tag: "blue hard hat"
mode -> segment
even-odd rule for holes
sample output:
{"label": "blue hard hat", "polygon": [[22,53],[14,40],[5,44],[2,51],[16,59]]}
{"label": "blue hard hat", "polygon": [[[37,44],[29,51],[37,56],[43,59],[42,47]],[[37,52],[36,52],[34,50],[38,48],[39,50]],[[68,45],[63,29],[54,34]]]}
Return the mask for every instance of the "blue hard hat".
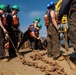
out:
{"label": "blue hard hat", "polygon": [[47,8],[48,8],[54,5],[54,3],[55,2],[51,1],[49,3],[48,1]]}

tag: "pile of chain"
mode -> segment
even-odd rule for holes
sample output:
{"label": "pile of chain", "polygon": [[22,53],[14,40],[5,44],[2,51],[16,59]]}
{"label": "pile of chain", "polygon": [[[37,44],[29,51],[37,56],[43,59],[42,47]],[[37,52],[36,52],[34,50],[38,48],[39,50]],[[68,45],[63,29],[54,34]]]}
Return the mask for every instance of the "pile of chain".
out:
{"label": "pile of chain", "polygon": [[38,60],[42,59],[43,56],[47,54],[47,52],[41,53],[37,52],[39,53],[29,56],[34,60]]}
{"label": "pile of chain", "polygon": [[[44,59],[46,58],[42,57],[48,53],[46,52],[42,53],[39,53],[29,56],[33,59],[33,61],[29,61],[25,59],[21,60],[25,62],[22,63],[25,65],[32,66],[36,68],[39,68],[41,70],[39,71],[45,72],[46,75],[67,75],[67,74],[64,70],[64,68],[60,66],[57,62],[53,62],[48,59]],[[35,60],[40,60],[45,63],[47,64],[42,65],[41,66],[38,62],[34,61]]]}

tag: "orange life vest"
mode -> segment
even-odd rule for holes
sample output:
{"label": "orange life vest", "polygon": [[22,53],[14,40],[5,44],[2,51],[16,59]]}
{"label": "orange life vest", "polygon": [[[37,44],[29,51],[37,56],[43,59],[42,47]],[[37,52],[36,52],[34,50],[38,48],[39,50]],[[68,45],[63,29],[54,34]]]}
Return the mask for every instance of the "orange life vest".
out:
{"label": "orange life vest", "polygon": [[46,14],[44,17],[44,22],[45,26],[48,26],[50,24],[48,15]]}
{"label": "orange life vest", "polygon": [[2,23],[3,24],[6,29],[8,25],[7,23],[6,16],[6,15],[2,15],[1,19]]}
{"label": "orange life vest", "polygon": [[31,32],[29,33],[32,38],[33,33]]}

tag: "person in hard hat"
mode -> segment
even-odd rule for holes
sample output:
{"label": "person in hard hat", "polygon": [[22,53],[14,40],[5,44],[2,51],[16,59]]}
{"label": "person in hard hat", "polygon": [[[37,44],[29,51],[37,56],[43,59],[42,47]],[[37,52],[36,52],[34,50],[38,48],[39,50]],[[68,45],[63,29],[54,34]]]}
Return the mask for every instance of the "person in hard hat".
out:
{"label": "person in hard hat", "polygon": [[[37,26],[39,23],[41,19],[42,18],[37,17],[39,18],[35,18],[37,19],[33,20],[33,22],[28,28],[28,30],[33,27],[35,27],[37,30],[38,27]],[[29,47],[32,48],[31,45],[32,42],[28,40]]]}
{"label": "person in hard hat", "polygon": [[2,4],[0,6],[0,62],[2,60],[7,61],[3,58],[5,58],[5,52],[4,48],[5,44],[5,36],[7,33],[7,29],[6,31],[7,25],[6,15],[5,15],[7,10],[6,7],[6,5]]}
{"label": "person in hard hat", "polygon": [[47,53],[49,58],[50,57],[52,56],[54,60],[59,59],[59,60],[63,60],[63,59],[60,53],[60,43],[58,37],[59,31],[58,26],[56,21],[56,17],[54,9],[55,9],[55,5],[53,1],[49,1],[51,2],[48,2],[47,6],[48,12],[48,14],[50,22],[49,26],[47,28],[47,50],[48,48]]}
{"label": "person in hard hat", "polygon": [[[15,57],[16,55],[16,49],[14,49],[17,48],[19,36],[19,25],[20,27],[19,19],[17,15],[20,10],[18,5],[14,5],[12,8],[12,9],[11,13],[7,15],[7,17],[8,29],[9,35],[11,39],[10,41],[9,39],[9,51],[8,49],[9,53],[10,58],[11,57]],[[13,43],[12,45],[11,40],[13,42]],[[14,48],[13,45],[16,47]]]}
{"label": "person in hard hat", "polygon": [[69,26],[68,31],[68,37],[72,43],[72,44],[74,51],[75,55],[76,53],[76,0],[62,0],[61,8],[60,8],[58,17],[58,21],[62,21],[61,20],[63,16],[63,15],[67,15],[68,17],[68,28]]}
{"label": "person in hard hat", "polygon": [[33,19],[33,23],[28,27],[30,28],[34,26],[36,28],[38,23],[42,20],[40,19],[42,18],[38,17],[34,20]]}
{"label": "person in hard hat", "polygon": [[[40,38],[39,39],[35,39],[35,47],[36,51],[38,48],[39,50],[42,49],[42,45],[43,41],[39,34],[39,32],[35,32],[36,36]],[[38,23],[37,26],[37,27],[41,29],[42,28],[42,24]]]}
{"label": "person in hard hat", "polygon": [[29,28],[29,29],[24,33],[23,38],[18,47],[18,51],[24,43],[25,41],[30,40],[28,41],[32,42],[31,46],[32,44],[32,49],[35,49],[35,39],[40,40],[41,40],[40,35],[39,37],[39,32],[42,27],[42,25],[41,24],[37,24],[37,27],[36,28],[34,27]]}

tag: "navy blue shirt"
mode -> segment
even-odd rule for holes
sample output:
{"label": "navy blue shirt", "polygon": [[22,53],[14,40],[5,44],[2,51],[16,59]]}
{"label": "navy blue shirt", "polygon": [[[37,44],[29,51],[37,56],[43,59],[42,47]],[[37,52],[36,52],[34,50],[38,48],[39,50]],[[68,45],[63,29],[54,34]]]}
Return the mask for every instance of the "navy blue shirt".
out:
{"label": "navy blue shirt", "polygon": [[12,15],[10,14],[9,13],[6,17],[8,25],[8,28],[11,27]]}
{"label": "navy blue shirt", "polygon": [[60,10],[59,11],[58,20],[61,20],[63,16],[64,15],[68,15],[69,9],[70,9],[70,5],[72,1],[73,0],[63,0],[61,6]]}
{"label": "navy blue shirt", "polygon": [[31,32],[39,32],[39,30],[38,30],[34,27],[33,27],[28,30]]}
{"label": "navy blue shirt", "polygon": [[33,27],[28,30],[31,32],[35,32],[37,29]]}
{"label": "navy blue shirt", "polygon": [[39,35],[39,30],[38,30],[34,27],[33,27],[29,29],[29,32],[34,32],[36,36]]}

